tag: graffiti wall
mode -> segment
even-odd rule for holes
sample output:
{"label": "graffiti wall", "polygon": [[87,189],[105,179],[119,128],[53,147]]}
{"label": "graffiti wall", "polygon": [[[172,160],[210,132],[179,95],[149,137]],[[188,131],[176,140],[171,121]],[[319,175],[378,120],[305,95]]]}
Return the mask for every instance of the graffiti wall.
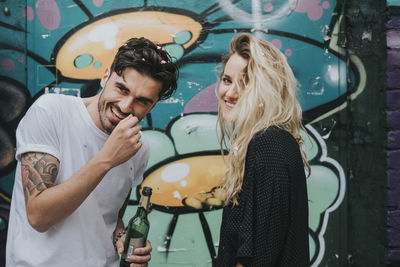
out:
{"label": "graffiti wall", "polygon": [[[180,0],[109,1],[105,0],[34,0],[20,1],[2,0],[0,6],[2,11],[0,23],[0,94],[1,98],[0,115],[0,226],[1,254],[4,258],[8,213],[15,169],[14,151],[15,141],[14,132],[21,117],[32,102],[44,93],[70,94],[83,97],[98,93],[100,79],[119,45],[132,36],[143,36],[157,42],[169,52],[180,67],[180,78],[177,92],[172,98],[163,101],[142,121],[143,133],[150,142],[151,153],[143,184],[153,187],[150,239],[153,246],[151,266],[212,266],[218,249],[219,231],[222,209],[221,194],[218,190],[219,180],[225,168],[216,135],[217,101],[215,90],[222,56],[228,52],[230,39],[237,33],[247,32],[271,42],[285,54],[300,84],[299,99],[304,110],[305,140],[304,148],[312,169],[311,175],[308,179],[310,258],[313,266],[341,266],[347,261],[346,184],[349,175],[346,155],[348,148],[346,142],[332,143],[332,135],[343,123],[338,115],[349,109],[348,103],[357,102],[367,87],[367,74],[364,62],[347,46],[346,25],[343,1],[329,0],[267,0],[239,1],[218,0],[202,1]],[[124,220],[133,215],[137,207],[138,190],[133,190]]]}

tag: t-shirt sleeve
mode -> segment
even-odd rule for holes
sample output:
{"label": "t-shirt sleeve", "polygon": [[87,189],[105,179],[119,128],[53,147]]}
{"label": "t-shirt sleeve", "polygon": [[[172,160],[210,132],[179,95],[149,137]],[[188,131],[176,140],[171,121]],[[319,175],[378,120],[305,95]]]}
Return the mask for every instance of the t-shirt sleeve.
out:
{"label": "t-shirt sleeve", "polygon": [[244,204],[242,208],[242,218],[239,235],[239,245],[236,257],[245,267],[250,258],[253,258],[252,264],[263,263],[269,262],[269,266],[273,266],[278,260],[284,246],[288,227],[290,190],[289,177],[289,170],[280,150],[279,145],[280,141],[267,133],[261,135],[251,142],[248,150],[244,180],[240,202]]}
{"label": "t-shirt sleeve", "polygon": [[20,160],[21,155],[27,152],[41,152],[50,154],[60,160],[59,143],[56,124],[58,115],[56,110],[52,109],[50,104],[51,100],[49,97],[41,96],[29,109],[18,125],[16,132],[16,159]]}

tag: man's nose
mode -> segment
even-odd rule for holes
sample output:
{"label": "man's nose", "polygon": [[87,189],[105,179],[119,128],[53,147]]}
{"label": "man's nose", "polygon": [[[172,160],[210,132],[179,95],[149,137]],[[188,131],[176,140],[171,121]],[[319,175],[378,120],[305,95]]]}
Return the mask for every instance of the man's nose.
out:
{"label": "man's nose", "polygon": [[122,112],[128,115],[132,113],[134,97],[127,97],[120,101],[119,105],[121,112]]}

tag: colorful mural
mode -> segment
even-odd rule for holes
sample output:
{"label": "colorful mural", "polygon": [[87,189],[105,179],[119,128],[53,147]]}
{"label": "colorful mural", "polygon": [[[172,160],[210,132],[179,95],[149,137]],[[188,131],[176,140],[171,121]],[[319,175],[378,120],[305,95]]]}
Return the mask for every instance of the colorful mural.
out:
{"label": "colorful mural", "polygon": [[[300,84],[299,99],[302,105],[306,127],[304,147],[313,170],[307,181],[309,200],[310,258],[313,266],[321,265],[328,243],[324,236],[329,224],[329,215],[340,207],[345,195],[345,174],[339,162],[329,156],[329,150],[325,142],[331,132],[320,133],[312,124],[346,107],[348,99],[355,100],[364,89],[366,76],[363,64],[354,54],[342,48],[343,36],[341,9],[335,0],[267,0],[247,1],[233,0],[198,1],[182,0],[175,1],[159,0],[130,1],[76,0],[29,0],[25,1],[2,1],[3,16],[0,21],[0,72],[0,93],[1,97],[0,126],[1,157],[0,162],[0,239],[5,239],[15,164],[14,155],[14,132],[20,118],[32,102],[43,93],[58,93],[78,95],[84,97],[96,94],[99,89],[99,82],[104,70],[110,63],[116,50],[123,41],[133,36],[143,36],[157,42],[169,52],[180,67],[180,78],[177,92],[173,97],[158,104],[151,114],[142,121],[143,132],[150,143],[151,155],[143,184],[153,186],[153,207],[150,217],[151,228],[149,238],[153,246],[151,266],[211,266],[217,252],[223,195],[219,189],[219,179],[225,168],[217,140],[216,115],[217,111],[216,84],[222,55],[227,53],[232,36],[240,32],[248,32],[271,42],[285,54]],[[136,208],[139,190],[134,190],[124,220],[131,216]]]}

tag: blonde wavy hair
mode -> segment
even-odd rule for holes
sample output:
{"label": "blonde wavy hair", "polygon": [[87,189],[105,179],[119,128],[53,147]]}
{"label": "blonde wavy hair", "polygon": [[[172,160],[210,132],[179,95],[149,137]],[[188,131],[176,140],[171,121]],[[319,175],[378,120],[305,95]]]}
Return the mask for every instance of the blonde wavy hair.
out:
{"label": "blonde wavy hair", "polygon": [[223,189],[226,194],[225,205],[230,202],[234,205],[238,204],[238,194],[242,188],[246,156],[248,145],[255,134],[272,126],[276,126],[291,133],[299,145],[302,158],[310,175],[310,166],[307,160],[306,155],[302,148],[303,140],[300,134],[300,129],[303,129],[302,122],[302,112],[301,107],[296,97],[297,89],[297,82],[291,69],[284,55],[270,43],[249,34],[240,34],[233,38],[230,45],[230,54],[223,61],[223,71],[231,55],[236,54],[247,60],[248,64],[243,71],[243,75],[239,81],[234,81],[239,94],[239,98],[235,106],[231,111],[229,121],[224,120],[219,106],[218,120],[221,130],[220,140],[221,150],[223,154],[224,142],[228,136],[230,145],[228,167],[223,180]]}

